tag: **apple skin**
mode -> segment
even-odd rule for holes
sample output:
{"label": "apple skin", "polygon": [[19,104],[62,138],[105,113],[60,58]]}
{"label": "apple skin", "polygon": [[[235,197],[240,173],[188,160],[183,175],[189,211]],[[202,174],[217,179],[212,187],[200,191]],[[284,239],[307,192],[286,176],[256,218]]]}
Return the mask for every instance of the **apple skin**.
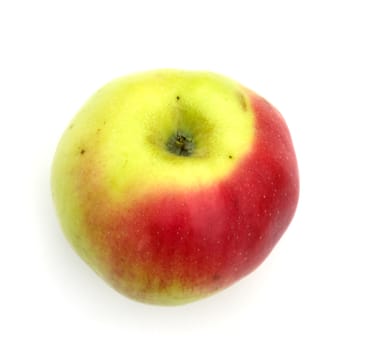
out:
{"label": "apple skin", "polygon": [[[229,286],[251,272],[262,263],[282,236],[294,216],[299,196],[299,180],[297,162],[289,131],[280,113],[267,101],[252,91],[227,78],[213,73],[170,70],[157,70],[116,80],[99,90],[80,111],[65,132],[58,146],[52,168],[52,192],[58,215],[65,235],[80,256],[104,279],[119,292],[141,302],[164,305],[184,304],[210,295]],[[169,152],[166,142],[182,122],[172,123],[171,114],[181,113],[180,119],[190,120],[187,125],[194,138],[195,152],[187,157]],[[225,148],[220,161],[220,153],[212,154],[212,149]],[[197,106],[208,99],[213,102],[202,109]],[[212,130],[212,116],[220,113]],[[229,133],[225,143],[221,141],[224,132]],[[170,117],[161,117],[161,107]],[[138,114],[140,122],[132,121]],[[234,112],[238,122],[233,123]],[[203,113],[208,107],[210,114]]]}

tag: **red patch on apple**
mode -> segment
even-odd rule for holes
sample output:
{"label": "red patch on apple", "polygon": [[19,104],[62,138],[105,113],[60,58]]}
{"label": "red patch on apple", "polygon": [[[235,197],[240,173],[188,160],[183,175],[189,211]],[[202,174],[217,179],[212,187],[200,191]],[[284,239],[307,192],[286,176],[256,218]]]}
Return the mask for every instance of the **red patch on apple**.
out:
{"label": "red patch on apple", "polygon": [[[114,223],[109,225],[110,234],[105,237],[110,254],[113,281],[143,279],[144,290],[132,292],[146,295],[148,291],[168,288],[174,281],[181,284],[184,289],[208,293],[226,287],[255,269],[268,255],[283,234],[292,219],[297,205],[299,188],[297,164],[290,135],[285,123],[276,110],[261,97],[252,94],[251,99],[255,120],[255,134],[252,149],[239,161],[234,170],[228,177],[209,187],[185,192],[178,192],[174,189],[154,194],[131,207],[129,212],[123,211],[116,216]],[[144,270],[144,275],[136,275]]]}

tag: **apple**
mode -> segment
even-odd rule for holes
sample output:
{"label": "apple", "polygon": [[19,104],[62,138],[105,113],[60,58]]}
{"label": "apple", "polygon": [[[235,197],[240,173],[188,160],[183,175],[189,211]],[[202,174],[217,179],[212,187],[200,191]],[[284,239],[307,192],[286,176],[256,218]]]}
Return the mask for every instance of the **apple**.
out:
{"label": "apple", "polygon": [[229,78],[210,72],[164,69],[135,74],[114,80],[96,92],[86,103],[71,122],[61,138],[53,161],[51,178],[52,194],[58,216],[67,239],[82,258],[92,269],[120,293],[141,302],[164,305],[184,304],[208,296],[229,286],[251,272],[263,262],[290,224],[296,209],[299,193],[299,179],[296,157],[289,131],[281,115],[271,104],[251,90]]}

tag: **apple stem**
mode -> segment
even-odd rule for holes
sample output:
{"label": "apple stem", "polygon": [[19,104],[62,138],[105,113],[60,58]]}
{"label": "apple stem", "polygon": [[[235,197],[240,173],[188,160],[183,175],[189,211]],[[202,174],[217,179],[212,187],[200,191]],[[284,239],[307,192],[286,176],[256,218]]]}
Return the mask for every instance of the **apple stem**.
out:
{"label": "apple stem", "polygon": [[178,131],[177,130],[176,134],[172,135],[169,139],[166,145],[168,151],[176,155],[181,156],[187,157],[192,155],[194,148],[193,138],[188,135],[187,136],[184,132]]}

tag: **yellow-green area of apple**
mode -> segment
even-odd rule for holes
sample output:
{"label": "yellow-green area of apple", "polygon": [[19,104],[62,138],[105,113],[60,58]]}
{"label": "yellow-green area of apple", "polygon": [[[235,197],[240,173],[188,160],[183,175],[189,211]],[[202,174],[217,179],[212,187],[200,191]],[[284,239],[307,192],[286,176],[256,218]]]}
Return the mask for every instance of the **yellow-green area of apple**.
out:
{"label": "yellow-green area of apple", "polygon": [[[158,70],[114,80],[98,91],[83,107],[66,130],[57,150],[56,158],[64,158],[67,163],[57,162],[56,167],[70,166],[72,159],[78,168],[86,157],[90,162],[86,166],[86,176],[98,175],[112,200],[124,193],[144,191],[148,188],[159,188],[161,184],[181,189],[207,185],[213,183],[226,175],[236,166],[236,162],[251,148],[253,137],[253,116],[248,97],[238,83],[213,73],[170,70]],[[169,140],[178,132],[189,136],[193,145],[193,153],[188,156],[181,156],[171,153],[167,147]],[[66,173],[59,168],[55,173],[54,181],[66,181],[56,175]]]}

